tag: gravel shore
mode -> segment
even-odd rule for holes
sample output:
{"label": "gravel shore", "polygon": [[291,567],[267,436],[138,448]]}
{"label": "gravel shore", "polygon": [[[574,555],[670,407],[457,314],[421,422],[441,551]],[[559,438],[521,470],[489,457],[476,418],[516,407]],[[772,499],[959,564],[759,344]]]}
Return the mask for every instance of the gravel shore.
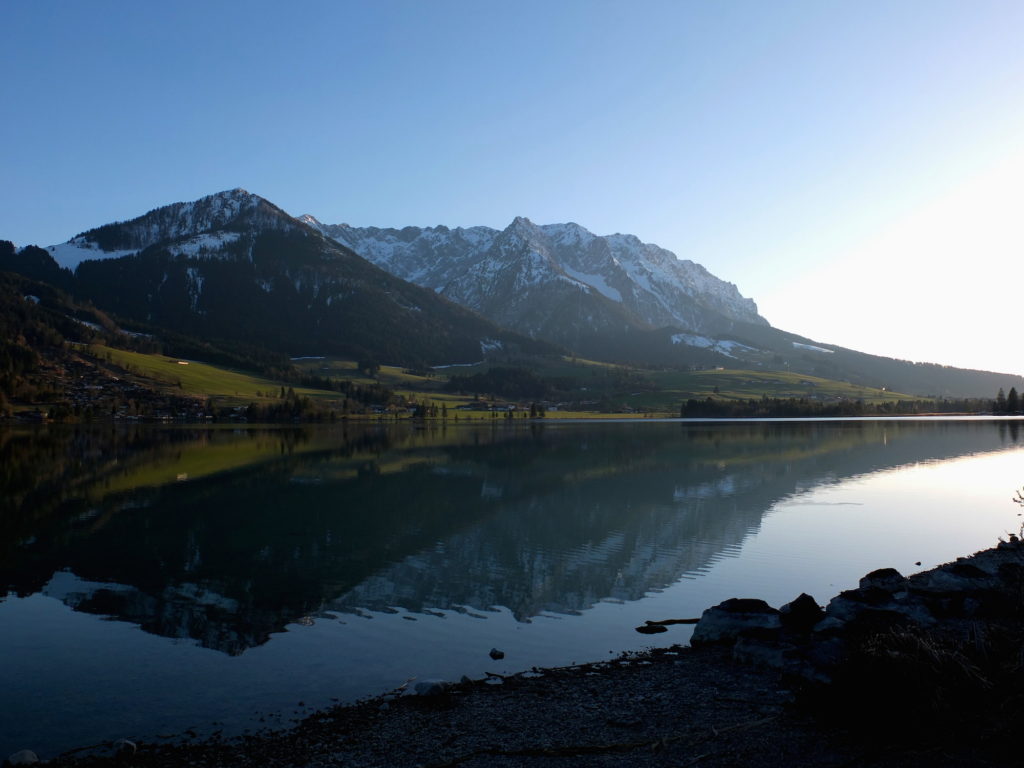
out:
{"label": "gravel shore", "polygon": [[735,664],[723,650],[672,647],[610,661],[462,682],[437,695],[392,694],[316,713],[289,730],[250,735],[236,740],[212,740],[171,745],[138,745],[135,753],[116,755],[113,748],[61,757],[51,765],[222,766],[359,767],[526,766],[572,768],[590,766],[872,766],[975,766],[994,765],[972,754],[970,745],[888,746],[826,724],[796,705],[776,672]]}

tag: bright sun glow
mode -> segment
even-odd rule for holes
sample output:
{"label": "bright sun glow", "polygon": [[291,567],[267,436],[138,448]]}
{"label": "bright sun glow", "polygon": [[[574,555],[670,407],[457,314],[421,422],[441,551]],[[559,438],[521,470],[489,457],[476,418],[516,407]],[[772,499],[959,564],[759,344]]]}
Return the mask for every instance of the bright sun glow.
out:
{"label": "bright sun glow", "polygon": [[[1006,370],[1008,366],[1007,345],[1015,346],[1020,310],[1011,286],[1020,274],[1020,262],[1024,252],[1024,230],[1019,223],[1023,204],[1024,152],[1020,152],[975,175],[866,238],[834,253],[823,254],[819,266],[760,303],[762,311],[776,325],[878,354],[961,366]],[[952,349],[961,346],[954,360]],[[1024,369],[1024,361],[1011,371]]]}

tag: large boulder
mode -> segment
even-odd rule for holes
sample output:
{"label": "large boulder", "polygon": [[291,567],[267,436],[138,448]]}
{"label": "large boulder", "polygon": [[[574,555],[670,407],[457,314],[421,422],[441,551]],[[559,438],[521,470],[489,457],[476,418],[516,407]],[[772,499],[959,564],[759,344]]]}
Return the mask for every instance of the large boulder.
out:
{"label": "large boulder", "polygon": [[691,645],[696,646],[720,643],[731,643],[741,636],[752,633],[756,633],[763,637],[765,632],[777,634],[782,625],[778,610],[768,605],[765,601],[757,599],[742,599],[732,598],[704,611],[694,630],[691,640]]}
{"label": "large boulder", "polygon": [[906,587],[907,579],[898,570],[891,568],[882,568],[871,572],[860,579],[859,584],[859,588],[867,588],[871,587],[883,589],[892,592]]}
{"label": "large boulder", "polygon": [[779,608],[780,619],[783,627],[787,632],[808,633],[819,622],[825,618],[825,611],[815,600],[812,596],[803,593],[795,599]]}
{"label": "large boulder", "polygon": [[825,611],[827,617],[840,620],[849,626],[857,625],[866,630],[884,631],[895,626],[915,624],[925,626],[933,625],[936,621],[928,607],[905,590],[894,593],[885,587],[870,585],[842,592],[831,600]]}
{"label": "large boulder", "polygon": [[884,657],[887,639],[940,637],[944,633],[963,633],[980,620],[1019,621],[1024,613],[1021,596],[1024,592],[1024,544],[1015,537],[1008,543],[909,577],[892,568],[878,569],[861,578],[858,588],[845,591],[833,598],[824,610],[806,593],[776,610],[760,599],[730,599],[703,612],[690,641],[693,646],[720,644],[731,645],[736,660],[773,667],[814,686],[857,675],[855,660],[873,647]]}

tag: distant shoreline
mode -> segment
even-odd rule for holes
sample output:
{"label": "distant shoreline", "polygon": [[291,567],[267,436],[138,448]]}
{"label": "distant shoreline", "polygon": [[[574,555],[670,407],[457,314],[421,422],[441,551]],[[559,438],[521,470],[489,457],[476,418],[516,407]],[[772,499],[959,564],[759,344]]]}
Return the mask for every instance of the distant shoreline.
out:
{"label": "distant shoreline", "polygon": [[705,423],[823,422],[908,421],[940,420],[975,421],[1024,421],[1024,414],[963,413],[879,414],[856,416],[724,416],[684,417],[656,414],[602,413],[589,414],[580,412],[550,413],[545,417],[502,419],[479,417],[444,418],[438,417],[418,418],[405,416],[397,418],[358,414],[344,415],[333,420],[283,421],[249,421],[245,419],[189,419],[146,417],[129,419],[100,418],[76,420],[58,420],[20,410],[8,418],[0,418],[0,426],[62,425],[67,426],[109,425],[130,426],[220,426],[262,428],[325,426],[349,423],[387,425],[455,426],[464,425],[478,426],[488,424],[495,426],[540,425],[547,423],[602,422]]}

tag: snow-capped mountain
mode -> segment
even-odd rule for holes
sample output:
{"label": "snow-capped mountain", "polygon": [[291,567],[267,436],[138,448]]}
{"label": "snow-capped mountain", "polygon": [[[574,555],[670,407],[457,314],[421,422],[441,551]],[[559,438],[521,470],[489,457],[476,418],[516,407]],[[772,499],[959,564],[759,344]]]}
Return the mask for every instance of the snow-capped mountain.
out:
{"label": "snow-capped mountain", "polygon": [[268,201],[243,189],[237,188],[204,197],[196,201],[175,203],[155,209],[131,221],[108,224],[78,235],[65,243],[46,248],[59,266],[74,270],[82,261],[120,257],[137,253],[156,244],[165,244],[176,255],[214,254],[222,250],[222,245],[238,240],[242,231],[259,229],[292,230],[297,228],[291,217]]}
{"label": "snow-capped mountain", "polygon": [[[353,354],[369,353],[387,360],[401,360],[425,326],[416,315],[386,323],[395,304],[399,313],[420,312],[426,302],[449,316],[455,308],[439,296],[532,339],[556,342],[572,352],[602,359],[710,364],[734,356],[728,349],[753,349],[734,339],[735,328],[769,329],[752,301],[741,296],[735,286],[715,277],[702,267],[630,235],[597,236],[575,223],[539,226],[520,216],[502,231],[486,227],[381,229],[323,225],[311,216],[295,218],[263,198],[237,188],[195,200],[163,206],[130,221],[103,225],[45,250],[58,266],[71,271],[64,282],[88,286],[88,295],[117,314],[157,324],[171,322],[181,332],[200,335],[216,329],[230,337],[262,343],[286,330],[313,325],[307,338],[273,343],[296,354],[317,354],[343,345]],[[470,362],[502,348],[497,327],[478,328],[481,318],[463,314],[461,324],[479,338],[475,344],[417,359],[441,362]],[[358,305],[366,316],[351,320],[373,339],[360,342],[343,333],[328,335],[338,323],[318,317],[322,314],[356,313]],[[437,329],[435,344],[419,345],[423,351],[462,335]],[[412,298],[403,280],[429,291]],[[359,301],[381,291],[387,296],[380,303]],[[713,346],[689,343],[689,337],[712,338]],[[239,306],[253,286],[263,294]],[[256,309],[269,300],[275,308],[267,313]],[[52,279],[33,267],[36,279]],[[270,325],[258,338],[253,329]]]}
{"label": "snow-capped mountain", "polygon": [[76,300],[114,316],[121,328],[144,333],[169,333],[203,343],[234,361],[263,356],[335,355],[414,367],[474,362],[490,357],[517,364],[531,354],[571,353],[608,362],[695,367],[724,366],[796,372],[906,392],[955,397],[991,391],[1010,384],[994,374],[881,358],[772,328],[735,286],[713,276],[702,267],[629,235],[597,236],[576,224],[536,225],[520,216],[502,231],[485,227],[381,229],[323,225],[310,216],[295,218],[263,198],[237,188],[192,201],[163,206],[129,221],[103,225],[47,249],[0,240],[0,272],[9,271],[65,291]]}
{"label": "snow-capped mountain", "polygon": [[490,351],[525,346],[551,352],[555,349],[508,332],[427,290],[391,275],[257,195],[236,188],[196,200],[163,206],[130,221],[104,225],[45,250],[64,269],[63,286],[129,321],[164,327],[182,333],[264,347],[294,355],[336,354],[375,357],[386,362],[417,365],[478,362]]}
{"label": "snow-capped mountain", "polygon": [[767,326],[752,300],[742,297],[735,285],[721,280],[693,261],[680,260],[672,252],[624,234],[597,236],[576,223],[539,225],[519,216],[505,229],[443,227],[388,229],[322,224],[308,214],[300,219],[391,273],[431,289],[498,322],[533,335],[548,335],[567,342],[585,326],[596,330],[625,324],[650,329],[667,327],[700,332],[721,329],[725,320]]}

